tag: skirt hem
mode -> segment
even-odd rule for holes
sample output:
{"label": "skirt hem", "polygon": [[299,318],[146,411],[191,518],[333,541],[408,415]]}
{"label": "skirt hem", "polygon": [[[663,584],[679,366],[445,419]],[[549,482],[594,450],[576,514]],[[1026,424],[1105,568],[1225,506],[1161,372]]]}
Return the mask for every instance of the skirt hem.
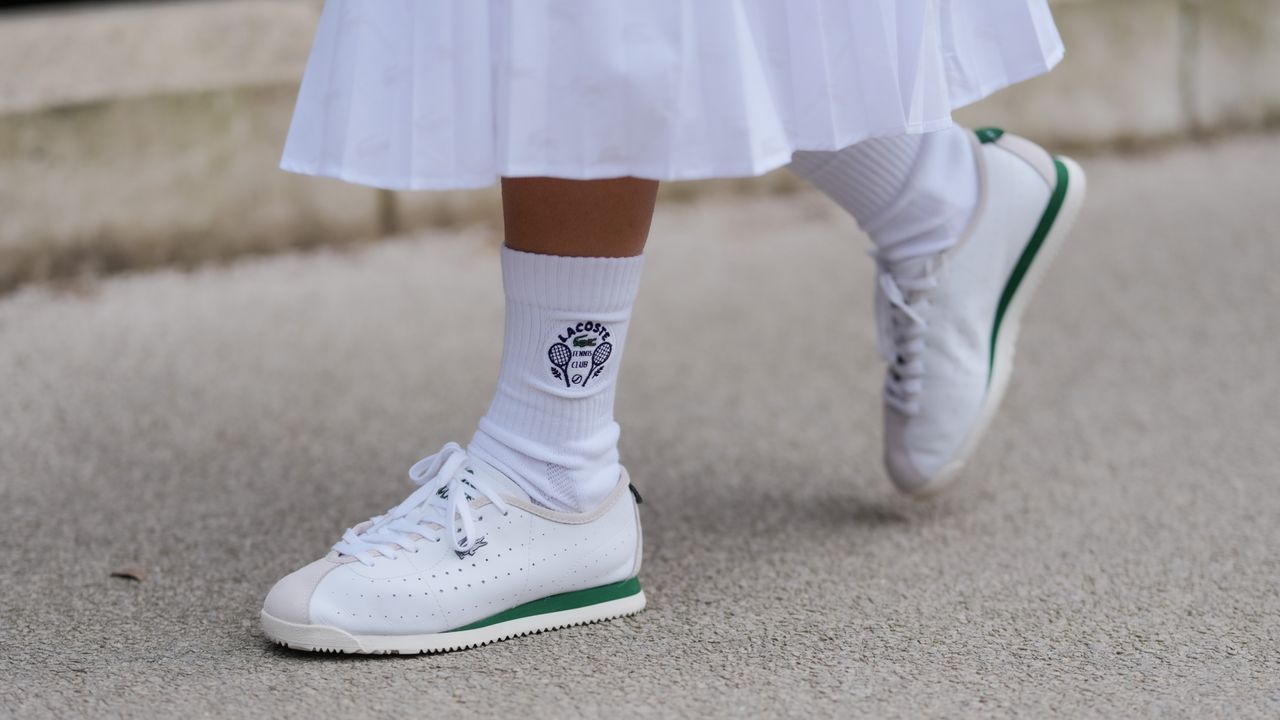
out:
{"label": "skirt hem", "polygon": [[[796,151],[836,151],[871,138],[934,132],[950,127],[955,124],[949,113],[944,117],[903,126],[866,131],[833,143],[815,143],[795,139],[786,150],[763,157],[746,158],[744,163],[686,167],[659,167],[636,164],[599,164],[583,167],[505,165],[494,168],[494,172],[482,175],[409,177],[370,175],[339,164],[310,162],[292,155],[287,147],[279,165],[280,169],[297,174],[329,178],[360,185],[394,191],[434,191],[480,189],[494,184],[502,177],[550,177],[574,180],[592,180],[625,177],[632,177],[668,182],[758,177],[789,164]],[[1040,61],[1006,71],[1004,77],[984,84],[963,95],[951,98],[950,112],[979,101],[1007,87],[1048,72],[1062,60],[1065,49],[1060,45]]]}

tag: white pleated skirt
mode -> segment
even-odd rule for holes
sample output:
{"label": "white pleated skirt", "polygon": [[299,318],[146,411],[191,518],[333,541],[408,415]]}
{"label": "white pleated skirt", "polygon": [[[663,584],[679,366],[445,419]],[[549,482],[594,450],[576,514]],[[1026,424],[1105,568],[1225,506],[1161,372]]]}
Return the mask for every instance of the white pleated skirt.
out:
{"label": "white pleated skirt", "polygon": [[551,176],[578,180],[630,176],[662,180],[755,176],[788,163],[795,150],[836,150],[870,137],[927,132],[948,127],[952,110],[1054,67],[1064,51],[1045,0],[326,0],[281,161],[283,169],[391,189],[451,189],[487,186],[501,176]]}

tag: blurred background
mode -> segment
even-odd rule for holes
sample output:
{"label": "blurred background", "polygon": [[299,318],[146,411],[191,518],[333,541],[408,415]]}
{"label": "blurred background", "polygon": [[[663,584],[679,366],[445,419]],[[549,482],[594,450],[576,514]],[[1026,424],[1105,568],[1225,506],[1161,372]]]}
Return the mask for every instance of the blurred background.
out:
{"label": "blurred background", "polygon": [[[0,7],[0,292],[25,283],[167,264],[185,265],[289,248],[362,241],[424,227],[491,221],[498,211],[495,192],[399,194],[286,175],[275,170],[321,0],[189,0],[181,2],[9,2]],[[1275,125],[1280,118],[1280,3],[1273,0],[1055,0],[1053,9],[1069,51],[1063,65],[1048,77],[1014,88],[960,114],[960,120],[975,124],[1002,123],[1056,149],[1129,149]],[[785,172],[763,181],[669,185],[669,198],[720,192],[765,193],[794,186]]]}

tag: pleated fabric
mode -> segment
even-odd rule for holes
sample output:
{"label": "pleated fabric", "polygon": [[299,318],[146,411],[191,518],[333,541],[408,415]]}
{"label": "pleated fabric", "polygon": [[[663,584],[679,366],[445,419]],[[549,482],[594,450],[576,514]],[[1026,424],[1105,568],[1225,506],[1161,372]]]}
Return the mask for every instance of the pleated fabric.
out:
{"label": "pleated fabric", "polygon": [[283,169],[391,189],[444,189],[482,187],[502,176],[546,176],[580,179],[632,176],[662,180],[753,176],[787,164],[795,150],[836,150],[870,137],[927,132],[949,126],[951,110],[1054,67],[1064,51],[1045,0],[326,0],[281,162]]}

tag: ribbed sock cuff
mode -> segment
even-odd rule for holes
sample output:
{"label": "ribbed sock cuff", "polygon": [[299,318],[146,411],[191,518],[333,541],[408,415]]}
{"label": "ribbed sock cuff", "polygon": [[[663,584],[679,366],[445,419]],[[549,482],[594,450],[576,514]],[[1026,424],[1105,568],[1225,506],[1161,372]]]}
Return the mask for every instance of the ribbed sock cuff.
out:
{"label": "ribbed sock cuff", "polygon": [[573,312],[586,309],[599,314],[614,313],[630,309],[637,295],[643,267],[643,256],[620,258],[554,256],[524,252],[504,247],[501,255],[504,289],[508,299],[543,309]]}
{"label": "ribbed sock cuff", "polygon": [[923,136],[911,134],[884,138],[873,138],[834,152],[797,152],[790,167],[795,173],[813,184],[838,203],[864,227],[874,223],[901,197],[919,157]]}

